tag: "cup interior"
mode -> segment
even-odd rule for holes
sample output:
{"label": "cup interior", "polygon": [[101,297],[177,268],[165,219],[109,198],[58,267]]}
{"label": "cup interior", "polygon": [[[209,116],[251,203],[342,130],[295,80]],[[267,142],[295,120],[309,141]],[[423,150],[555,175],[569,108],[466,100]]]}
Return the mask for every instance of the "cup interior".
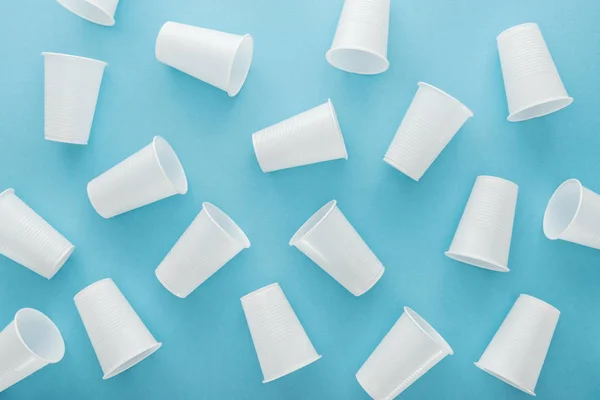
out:
{"label": "cup interior", "polygon": [[225,213],[217,207],[210,203],[205,202],[203,205],[204,210],[212,221],[225,233],[245,248],[250,247],[250,242],[249,240],[241,228]]}
{"label": "cup interior", "polygon": [[336,206],[337,202],[336,200],[332,200],[321,208],[307,220],[293,236],[289,243],[292,246],[317,227],[329,214]]}
{"label": "cup interior", "polygon": [[34,309],[28,308],[19,310],[15,317],[16,330],[23,344],[38,358],[48,363],[57,363],[63,358],[65,351],[65,345],[61,333],[54,323],[44,314]]}
{"label": "cup interior", "polygon": [[236,52],[233,63],[231,73],[230,71],[228,94],[232,97],[238,94],[242,87],[247,77],[252,62],[254,42],[251,35],[245,35],[242,40]]}
{"label": "cup interior", "polygon": [[556,189],[549,202],[544,215],[543,226],[544,233],[549,239],[554,240],[559,238],[569,227],[577,215],[582,201],[583,188],[580,182],[575,179],[570,179],[565,182]]}
{"label": "cup interior", "polygon": [[184,169],[178,157],[175,152],[166,140],[159,136],[155,136],[153,143],[156,157],[161,168],[167,178],[173,185],[178,193],[183,194],[187,193],[188,188],[188,184]]}
{"label": "cup interior", "polygon": [[384,57],[371,51],[355,48],[336,48],[327,52],[326,57],[329,63],[333,66],[341,70],[352,73],[369,75],[383,73],[389,68],[389,61]]}
{"label": "cup interior", "polygon": [[63,7],[80,17],[100,25],[111,26],[115,24],[115,21],[113,17],[103,9],[87,0],[57,0]]}

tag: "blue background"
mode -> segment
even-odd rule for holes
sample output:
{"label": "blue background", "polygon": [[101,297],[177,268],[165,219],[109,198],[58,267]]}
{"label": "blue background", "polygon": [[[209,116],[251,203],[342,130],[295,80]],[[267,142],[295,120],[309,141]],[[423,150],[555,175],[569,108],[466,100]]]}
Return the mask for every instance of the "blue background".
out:
{"label": "blue background", "polygon": [[[600,397],[599,363],[600,359],[600,252],[572,244],[546,240],[541,229],[544,209],[552,192],[564,179],[576,177],[593,190],[600,191],[600,134],[598,1],[518,0],[491,1],[465,0],[393,1],[389,45],[390,69],[382,75],[366,77],[344,73],[328,65],[324,57],[334,34],[343,0],[122,0],[112,28],[101,27],[76,17],[52,0],[0,1],[0,188],[15,187],[16,193],[77,246],[74,255],[51,282],[6,259],[0,257],[0,327],[8,323],[20,307],[35,307],[48,314],[60,327],[68,347],[64,359],[0,394],[1,399],[369,399],[353,376],[408,304],[421,314],[446,338],[455,351],[401,395],[408,399],[524,399],[528,396],[473,367],[520,292],[528,293],[555,305],[562,313],[536,392],[541,399],[588,399]],[[518,124],[506,122],[507,109],[495,39],[503,29],[529,20],[539,23],[574,105],[551,116]],[[140,365],[110,380],[101,381],[101,370],[71,298],[78,290],[103,277],[113,278],[163,347]],[[163,135],[178,153],[188,175],[190,191],[107,221],[99,217],[88,203],[86,182],[150,142],[155,134]],[[153,47],[161,25],[168,20],[255,36],[254,62],[243,91],[235,98],[156,61]],[[227,211],[247,233],[253,244],[185,300],[174,297],[157,282],[153,271],[205,202],[210,201]],[[496,175],[516,182],[520,188],[508,275],[459,264],[444,256],[478,174]],[[311,213],[333,198],[387,268],[383,279],[367,294],[357,299],[286,242]],[[475,113],[418,184],[383,163],[382,158],[416,90],[418,80],[434,84],[464,102]],[[50,142],[43,139],[43,50],[85,56],[108,61],[89,144],[83,147]],[[275,280],[279,282],[323,359],[265,386],[238,298]],[[351,158],[266,175],[259,170],[251,144],[251,133],[328,100],[334,101]]]}

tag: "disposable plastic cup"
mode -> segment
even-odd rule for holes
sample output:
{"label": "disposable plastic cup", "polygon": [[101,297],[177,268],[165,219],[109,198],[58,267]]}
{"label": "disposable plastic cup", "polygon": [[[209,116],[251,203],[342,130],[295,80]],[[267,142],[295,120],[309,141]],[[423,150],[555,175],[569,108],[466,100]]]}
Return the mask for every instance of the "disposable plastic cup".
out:
{"label": "disposable plastic cup", "polygon": [[331,49],[326,53],[326,59],[332,66],[347,72],[361,74],[378,74],[386,71],[390,67],[387,58],[390,11],[390,0],[346,0],[339,20],[337,29]]}
{"label": "disposable plastic cup", "polygon": [[472,111],[456,99],[444,92],[428,84],[422,82],[418,83],[418,90],[409,108],[406,113],[398,130],[384,157],[385,162],[414,180],[418,182],[431,165],[468,119],[473,116]]}
{"label": "disposable plastic cup", "polygon": [[109,218],[155,202],[174,195],[187,193],[188,187],[187,179],[182,165],[175,152],[165,139],[157,135],[151,143],[88,183],[87,190],[90,201],[95,210],[104,218]]}
{"label": "disposable plastic cup", "polygon": [[311,216],[292,237],[289,244],[296,247],[350,292],[356,296],[364,294],[376,284],[382,276],[385,270],[382,264],[336,205],[338,203],[334,200],[328,203]]}
{"label": "disposable plastic cup", "polygon": [[115,24],[114,15],[118,6],[119,0],[57,0],[63,7],[80,17],[96,24],[106,26],[112,26]]}
{"label": "disposable plastic cup", "polygon": [[15,194],[13,189],[8,189],[0,193],[0,254],[5,256],[49,280],[58,272],[69,258],[75,247]]}
{"label": "disposable plastic cup", "polygon": [[486,372],[508,384],[529,394],[535,396],[534,391],[548,351],[560,315],[560,311],[549,304],[534,297],[522,294],[519,297],[506,318],[478,362],[474,364]]}
{"label": "disposable plastic cup", "polygon": [[316,351],[281,288],[278,283],[274,283],[253,292],[241,298],[242,305],[264,378],[263,383],[267,383],[289,374],[306,366],[316,361],[321,357]]}
{"label": "disposable plastic cup", "polygon": [[251,35],[239,35],[167,21],[162,27],[157,38],[155,51],[158,61],[177,69],[220,89],[226,92],[232,97],[239,93],[247,77],[252,62],[254,42]]}
{"label": "disposable plastic cup", "polygon": [[449,345],[437,331],[420,316],[409,307],[405,307],[402,315],[356,374],[356,378],[365,391],[375,400],[392,400],[448,355],[452,355],[453,351]]}
{"label": "disposable plastic cup", "polygon": [[546,208],[543,223],[543,229],[546,237],[552,240],[560,239],[600,250],[600,195],[584,187],[578,179],[569,179],[560,185],[553,194]]}
{"label": "disposable plastic cup", "polygon": [[155,271],[156,277],[168,291],[181,298],[185,298],[235,256],[244,249],[250,247],[250,241],[240,227],[224,212],[212,204],[205,202],[201,211],[186,230]]}
{"label": "disposable plastic cup", "polygon": [[257,132],[252,135],[253,145],[258,162],[263,172],[269,172],[327,161],[348,158],[344,140],[332,102],[329,100],[323,104]]}
{"label": "disposable plastic cup", "polygon": [[515,122],[523,121],[553,113],[566,107],[573,102],[573,98],[568,95],[538,25],[534,23],[526,23],[507,29],[497,37],[498,48],[508,105],[509,112],[508,121]]}
{"label": "disposable plastic cup", "polygon": [[129,369],[148,357],[160,348],[162,344],[157,342],[112,279],[103,279],[88,286],[75,295],[74,300],[76,306],[104,374],[103,379],[109,379]]}
{"label": "disposable plastic cup", "polygon": [[58,328],[48,317],[39,311],[29,308],[24,308],[17,312],[13,321],[0,332],[0,393],[8,388],[48,365],[57,363],[62,360],[65,352],[65,344]]}
{"label": "disposable plastic cup", "polygon": [[449,257],[463,263],[482,268],[500,272],[509,272],[508,264],[512,233],[518,194],[518,186],[514,183],[501,178],[489,176],[479,176],[476,181],[449,250],[445,254]]}
{"label": "disposable plastic cup", "polygon": [[88,143],[93,121],[99,92],[105,67],[107,63],[93,59],[63,54],[44,52],[45,76],[45,140],[74,144],[84,145]]}

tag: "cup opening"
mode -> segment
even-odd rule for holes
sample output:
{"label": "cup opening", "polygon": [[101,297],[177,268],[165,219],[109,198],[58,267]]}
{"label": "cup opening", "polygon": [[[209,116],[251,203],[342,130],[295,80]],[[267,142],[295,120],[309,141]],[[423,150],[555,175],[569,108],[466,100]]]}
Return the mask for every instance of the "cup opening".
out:
{"label": "cup opening", "polygon": [[346,72],[360,74],[371,75],[383,73],[389,68],[389,61],[384,57],[372,51],[359,48],[337,48],[331,49],[326,53],[326,60],[334,67]]}
{"label": "cup opening", "polygon": [[254,44],[252,35],[247,34],[243,36],[241,41],[237,49],[229,76],[228,95],[232,97],[236,96],[241,89],[247,77],[252,61]]}
{"label": "cup opening", "polygon": [[115,23],[114,17],[100,7],[86,0],[58,0],[58,3],[71,12],[82,18],[94,23],[105,26],[113,26]]}
{"label": "cup opening", "polygon": [[344,159],[348,160],[348,155],[345,143],[341,129],[339,123],[338,117],[331,99],[328,99],[328,105],[329,105],[332,116],[333,121],[334,121],[336,132],[338,133],[344,152]]}
{"label": "cup opening", "polygon": [[551,114],[569,106],[573,101],[573,97],[561,97],[558,98],[546,100],[540,103],[529,106],[519,111],[513,113],[507,118],[509,122],[519,122]]}
{"label": "cup opening", "polygon": [[322,357],[321,355],[317,355],[317,356],[311,358],[299,364],[287,369],[280,373],[272,377],[264,377],[264,379],[262,383],[265,384],[271,382],[280,378],[296,371],[317,361]]}
{"label": "cup opening", "polygon": [[241,228],[225,213],[217,207],[210,203],[206,202],[203,204],[203,208],[210,219],[228,236],[240,244],[245,248],[249,248],[251,244],[248,238]]}
{"label": "cup opening", "polygon": [[322,207],[305,222],[300,228],[293,236],[289,243],[290,246],[292,246],[304,237],[317,228],[320,223],[334,210],[337,204],[337,200],[332,200]]}
{"label": "cup opening", "polygon": [[16,331],[22,343],[34,356],[47,363],[57,363],[62,359],[65,353],[65,345],[61,333],[54,323],[45,315],[39,311],[29,308],[25,308],[18,311],[15,317],[15,323]]}
{"label": "cup opening", "polygon": [[444,91],[432,85],[428,84],[424,82],[419,82],[418,84],[419,88],[427,88],[433,90],[438,93],[451,100],[461,107],[461,108],[466,114],[469,118],[473,117],[474,115],[472,111],[470,109],[457,99]]}
{"label": "cup opening", "polygon": [[577,216],[581,207],[583,195],[583,187],[579,180],[575,179],[569,179],[560,185],[556,190],[550,199],[544,215],[543,224],[543,229],[544,233],[549,240],[557,240],[564,232],[568,230]]}
{"label": "cup opening", "polygon": [[141,353],[126,361],[114,369],[103,376],[103,380],[109,379],[121,373],[134,366],[145,359],[151,355],[161,347],[163,343],[156,343],[151,347],[141,352]]}
{"label": "cup opening", "polygon": [[422,317],[409,307],[405,307],[404,310],[409,318],[415,323],[420,330],[427,335],[430,339],[444,350],[450,355],[453,355],[453,351],[451,347],[435,329],[426,321]]}
{"label": "cup opening", "polygon": [[505,383],[518,389],[530,395],[535,396],[537,395],[531,390],[527,389],[524,387],[515,382],[508,379],[494,372],[480,364],[481,363],[476,362],[475,365],[476,366],[485,372],[491,375]]}
{"label": "cup opening", "polygon": [[501,272],[508,272],[510,271],[507,266],[502,265],[495,263],[486,261],[478,257],[474,257],[466,255],[454,253],[450,251],[446,251],[445,255],[450,258],[463,263],[477,267],[494,271]]}
{"label": "cup opening", "polygon": [[178,157],[173,149],[165,139],[157,135],[153,140],[153,144],[156,158],[165,176],[171,183],[179,194],[185,194],[188,190],[188,184],[184,169]]}

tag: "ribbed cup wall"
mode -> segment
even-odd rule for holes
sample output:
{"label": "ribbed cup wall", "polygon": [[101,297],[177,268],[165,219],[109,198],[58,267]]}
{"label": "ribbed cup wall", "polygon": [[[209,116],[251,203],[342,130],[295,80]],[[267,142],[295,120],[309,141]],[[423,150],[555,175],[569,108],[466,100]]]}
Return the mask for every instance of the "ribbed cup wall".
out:
{"label": "ribbed cup wall", "polygon": [[351,48],[353,47],[368,51],[372,51],[385,59],[387,55],[390,10],[390,0],[346,0],[341,14],[332,48]]}
{"label": "ribbed cup wall", "polygon": [[543,365],[560,315],[559,311],[552,306],[534,297],[527,295],[520,295],[511,310],[480,359],[476,364],[481,368],[498,376],[524,391],[533,392]]}
{"label": "ribbed cup wall", "polygon": [[403,119],[401,124],[388,149],[384,158],[386,162],[416,181],[420,179],[461,127],[472,115],[471,111],[459,102],[445,93],[429,85],[420,83],[419,88],[412,102]]}
{"label": "ribbed cup wall", "polygon": [[384,272],[384,268],[382,264],[336,205],[313,229],[293,243],[301,251],[349,291],[356,296],[362,295],[372,287],[380,278]]}
{"label": "ribbed cup wall", "polygon": [[168,290],[179,297],[186,297],[240,252],[244,248],[242,244],[237,242],[220,228],[215,223],[207,214],[205,210],[202,210],[183,234],[158,267],[156,271],[157,277]]}
{"label": "ribbed cup wall", "polygon": [[243,308],[264,377],[264,382],[268,382],[294,371],[320,358],[283,292],[278,284],[272,284],[249,294],[241,299]]}
{"label": "ribbed cup wall", "polygon": [[257,132],[252,135],[253,144],[258,161],[262,170],[268,172],[347,157],[346,149],[342,135],[332,103],[329,101],[319,106]]}
{"label": "ribbed cup wall", "polygon": [[74,246],[17,196],[12,189],[0,193],[0,253],[50,280],[62,266],[74,249]]}

